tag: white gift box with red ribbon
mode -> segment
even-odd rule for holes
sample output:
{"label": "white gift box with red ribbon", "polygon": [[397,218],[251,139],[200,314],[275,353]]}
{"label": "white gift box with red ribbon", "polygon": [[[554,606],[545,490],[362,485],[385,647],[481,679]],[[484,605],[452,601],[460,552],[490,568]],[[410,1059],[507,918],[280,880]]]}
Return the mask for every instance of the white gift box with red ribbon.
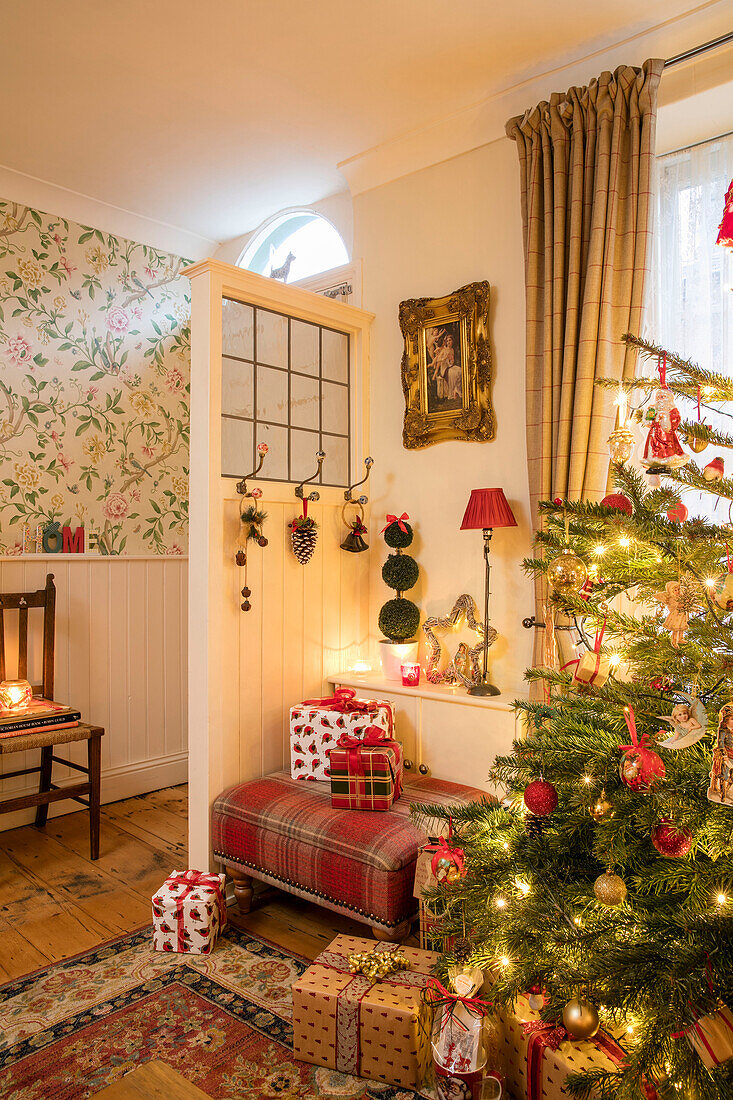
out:
{"label": "white gift box with red ribbon", "polygon": [[173,871],[161,888],[152,898],[153,926],[153,944],[156,951],[198,954],[209,954],[214,948],[220,932],[226,924],[225,875],[191,870]]}
{"label": "white gift box with red ribbon", "polygon": [[392,739],[394,728],[394,706],[391,702],[357,699],[352,689],[340,688],[330,697],[306,700],[291,708],[290,717],[291,776],[295,779],[329,781],[330,775],[329,753],[343,734],[362,738],[370,726],[378,726]]}

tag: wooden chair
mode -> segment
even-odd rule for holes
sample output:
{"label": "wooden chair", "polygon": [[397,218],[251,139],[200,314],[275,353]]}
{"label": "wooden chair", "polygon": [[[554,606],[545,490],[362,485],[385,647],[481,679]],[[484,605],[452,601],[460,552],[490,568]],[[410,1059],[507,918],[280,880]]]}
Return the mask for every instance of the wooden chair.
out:
{"label": "wooden chair", "polygon": [[[37,733],[31,730],[27,733],[0,738],[0,755],[41,748],[41,765],[0,775],[1,780],[40,772],[39,792],[0,801],[0,814],[36,806],[35,825],[45,827],[50,803],[71,798],[88,807],[90,814],[90,852],[92,861],[99,858],[101,756],[101,740],[104,728],[80,723],[77,727]],[[5,618],[8,611],[18,611],[18,679],[26,679],[28,674],[28,613],[30,608],[43,608],[43,683],[33,687],[33,693],[53,700],[54,684],[55,613],[56,591],[52,574],[47,574],[45,588],[33,592],[0,594],[0,682],[6,677],[5,642]],[[88,758],[86,767],[54,755],[54,746],[87,740]],[[88,776],[86,781],[61,787],[51,782],[53,762],[65,765]]]}

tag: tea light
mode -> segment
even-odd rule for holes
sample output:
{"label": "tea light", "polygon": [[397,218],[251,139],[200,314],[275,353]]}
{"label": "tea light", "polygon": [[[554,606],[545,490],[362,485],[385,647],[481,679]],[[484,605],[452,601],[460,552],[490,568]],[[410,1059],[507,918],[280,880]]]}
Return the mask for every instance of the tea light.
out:
{"label": "tea light", "polygon": [[30,684],[27,680],[8,680],[0,683],[0,705],[7,709],[17,711],[21,710],[28,706],[32,700],[32,688]]}
{"label": "tea light", "polygon": [[417,663],[403,663],[401,666],[402,685],[410,687],[419,685],[420,679],[420,665]]}

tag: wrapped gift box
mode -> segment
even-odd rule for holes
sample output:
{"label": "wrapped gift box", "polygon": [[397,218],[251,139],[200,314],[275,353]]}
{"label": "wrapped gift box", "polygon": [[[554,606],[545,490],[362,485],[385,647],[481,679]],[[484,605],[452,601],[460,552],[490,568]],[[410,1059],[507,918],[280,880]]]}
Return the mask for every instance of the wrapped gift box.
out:
{"label": "wrapped gift box", "polygon": [[721,1004],[715,1012],[697,1018],[692,1025],[683,1032],[705,1066],[710,1069],[728,1060],[733,1058],[733,1012],[725,1005]]}
{"label": "wrapped gift box", "polygon": [[320,699],[307,700],[290,709],[291,776],[296,779],[311,780],[328,780],[330,775],[328,753],[344,732],[353,737],[362,737],[370,725],[380,726],[391,738],[394,731],[394,706],[391,702],[356,699],[354,690],[341,688],[333,696]]}
{"label": "wrapped gift box", "polygon": [[[438,957],[436,953],[344,935],[337,937],[293,985],[293,1042],[295,1056],[301,1060],[351,1074],[413,1089],[421,1087],[430,1059],[430,1039],[432,1011],[422,994]],[[396,972],[375,982],[361,974],[351,974],[348,963],[349,954],[373,951],[401,951],[410,962],[410,969]]]}
{"label": "wrapped gift box", "polygon": [[173,872],[152,899],[153,925],[153,941],[155,950],[161,951],[196,954],[209,954],[214,949],[219,933],[226,923],[225,875],[188,870]]}
{"label": "wrapped gift box", "polygon": [[616,1070],[625,1057],[624,1052],[612,1037],[600,1031],[593,1040],[577,1041],[568,1038],[564,1028],[542,1023],[539,1013],[530,1008],[527,997],[520,997],[511,1010],[502,1009],[498,1012],[505,1048],[502,1060],[505,1068],[508,1095],[515,1100],[568,1100],[564,1082],[569,1074],[593,1069]]}
{"label": "wrapped gift box", "polygon": [[329,753],[331,790],[331,803],[334,808],[386,811],[400,795],[402,786],[403,760],[402,747],[380,727],[370,726],[360,738],[343,733]]}

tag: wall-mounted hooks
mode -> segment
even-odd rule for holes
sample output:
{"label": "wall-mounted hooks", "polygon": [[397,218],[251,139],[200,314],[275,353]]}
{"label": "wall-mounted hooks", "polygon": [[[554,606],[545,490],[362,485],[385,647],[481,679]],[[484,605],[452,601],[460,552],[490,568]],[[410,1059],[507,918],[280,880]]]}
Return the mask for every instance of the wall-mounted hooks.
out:
{"label": "wall-mounted hooks", "polygon": [[311,492],[307,497],[304,494],[304,485],[310,483],[320,476],[323,463],[326,456],[325,452],[320,450],[316,453],[317,463],[318,463],[316,472],[309,478],[302,481],[297,485],[294,491],[295,495],[298,499],[310,501],[314,502],[320,500],[320,494],[316,491]]}
{"label": "wall-mounted hooks", "polygon": [[246,475],[237,483],[236,488],[237,493],[244,497],[250,497],[260,495],[259,491],[251,492],[247,489],[247,481],[257,475],[261,469],[269,449],[267,443],[260,443],[257,445],[258,459],[258,463],[255,469],[250,473]]}
{"label": "wall-mounted hooks", "polygon": [[357,502],[363,505],[368,502],[368,497],[364,495],[359,496],[355,502],[352,496],[353,490],[363,484],[368,480],[374,461],[372,457],[366,457],[364,460],[364,465],[366,469],[366,474],[361,480],[353,484],[346,489],[344,493],[344,501],[354,503]]}

